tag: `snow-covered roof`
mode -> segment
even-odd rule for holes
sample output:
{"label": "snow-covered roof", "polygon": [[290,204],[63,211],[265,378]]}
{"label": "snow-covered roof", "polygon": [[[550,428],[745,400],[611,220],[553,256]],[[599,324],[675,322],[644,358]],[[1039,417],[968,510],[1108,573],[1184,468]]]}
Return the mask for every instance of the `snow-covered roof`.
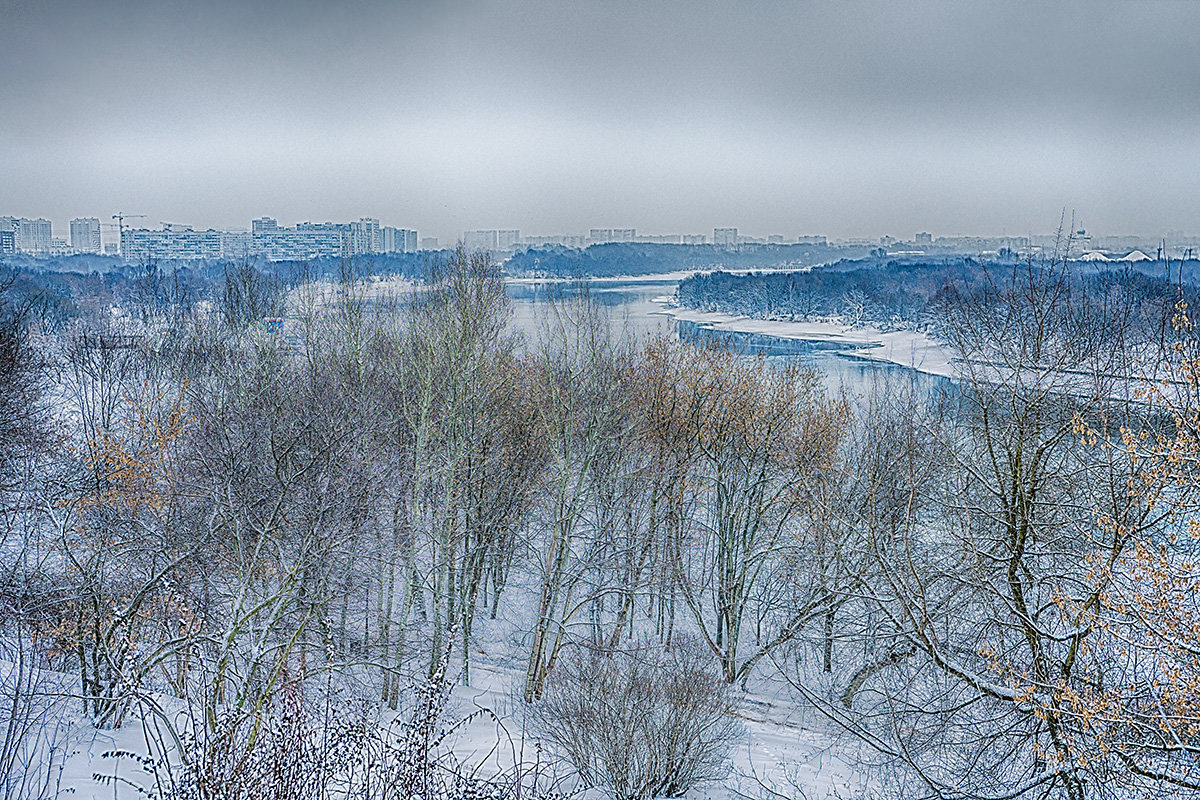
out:
{"label": "snow-covered roof", "polygon": [[1119,261],[1130,262],[1135,262],[1153,260],[1140,250],[1134,250],[1125,256],[1119,259]]}

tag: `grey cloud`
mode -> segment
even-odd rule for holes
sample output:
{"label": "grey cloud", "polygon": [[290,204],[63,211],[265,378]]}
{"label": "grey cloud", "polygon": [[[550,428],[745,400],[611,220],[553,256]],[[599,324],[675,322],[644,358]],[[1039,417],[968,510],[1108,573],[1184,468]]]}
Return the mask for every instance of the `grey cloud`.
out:
{"label": "grey cloud", "polygon": [[467,227],[505,224],[536,232],[580,230],[602,219],[652,230],[702,230],[726,222],[762,232],[907,233],[915,226],[966,232],[1052,226],[1064,205],[1115,231],[1197,228],[1200,145],[1192,132],[1200,116],[1200,3],[988,3],[601,2],[195,3],[169,2],[3,4],[0,31],[0,154],[0,213],[45,214],[57,220],[136,203],[151,216],[217,225],[245,224],[254,215],[333,218],[372,214],[448,238]]}

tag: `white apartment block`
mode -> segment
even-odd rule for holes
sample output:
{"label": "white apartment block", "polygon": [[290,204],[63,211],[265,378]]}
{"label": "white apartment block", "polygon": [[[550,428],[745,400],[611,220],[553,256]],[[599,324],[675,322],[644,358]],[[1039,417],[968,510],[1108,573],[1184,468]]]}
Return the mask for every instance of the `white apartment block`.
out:
{"label": "white apartment block", "polygon": [[582,235],[568,234],[564,235],[532,236],[523,237],[520,244],[527,247],[533,248],[551,246],[560,246],[580,249],[586,246],[586,237]]}
{"label": "white apartment block", "polygon": [[16,252],[35,253],[47,253],[51,251],[53,242],[51,222],[43,218],[33,219],[5,216],[0,218],[0,230],[13,232],[14,246]]}
{"label": "white apartment block", "polygon": [[713,244],[717,246],[735,246],[739,243],[738,228],[734,227],[723,227],[721,228],[714,228],[713,235]]}
{"label": "white apartment block", "polygon": [[520,232],[516,229],[482,229],[465,231],[463,235],[463,244],[468,251],[485,251],[494,252],[515,250],[520,241]]}
{"label": "white apartment block", "polygon": [[216,260],[222,258],[222,232],[212,229],[196,231],[186,226],[166,225],[160,230],[138,229],[125,229],[121,235],[121,253],[125,260],[132,263],[154,260],[198,260],[203,259]]}
{"label": "white apartment block", "polygon": [[497,231],[493,229],[491,230],[470,230],[464,231],[463,238],[463,244],[466,249],[470,251],[493,251],[497,249]]}
{"label": "white apartment block", "polygon": [[417,231],[397,228],[390,226],[386,226],[381,229],[382,241],[382,252],[388,253],[405,252],[416,252],[419,248]]}
{"label": "white apartment block", "polygon": [[253,252],[253,234],[249,231],[221,231],[221,250],[223,258],[237,261],[249,259]]}
{"label": "white apartment block", "polygon": [[369,254],[379,252],[383,249],[382,236],[378,219],[372,218],[361,218],[356,222],[350,223],[351,239],[351,253],[356,254]]}
{"label": "white apartment block", "polygon": [[77,253],[101,253],[101,228],[99,219],[94,217],[87,218],[75,218],[70,221],[70,248]]}
{"label": "white apartment block", "polygon": [[596,244],[612,242],[633,242],[637,237],[635,228],[606,228],[604,229],[589,229],[588,238],[591,244]]}
{"label": "white apartment block", "polygon": [[497,249],[503,251],[510,251],[516,248],[520,239],[520,232],[516,229],[502,229],[497,231]]}
{"label": "white apartment block", "polygon": [[352,237],[349,231],[332,223],[302,223],[293,228],[274,226],[252,229],[250,251],[252,255],[260,255],[271,261],[295,260],[299,261],[322,257],[332,258],[350,254]]}

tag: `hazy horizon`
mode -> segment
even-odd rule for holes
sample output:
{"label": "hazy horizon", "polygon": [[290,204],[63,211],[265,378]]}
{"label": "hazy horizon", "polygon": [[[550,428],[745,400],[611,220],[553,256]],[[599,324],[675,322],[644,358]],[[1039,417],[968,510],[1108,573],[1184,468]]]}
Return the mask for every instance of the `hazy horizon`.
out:
{"label": "hazy horizon", "polygon": [[519,228],[524,235],[585,234],[590,227],[636,227],[640,233],[705,233],[728,224],[751,236],[820,234],[828,236],[1022,235],[1053,232],[1064,210],[1092,233],[1157,237],[1169,230],[1200,231],[1200,142],[1195,134],[1200,94],[1200,4],[1176,2],[1039,4],[698,2],[565,4],[552,2],[376,3],[127,3],[1,2],[0,65],[8,79],[0,87],[0,214],[48,217],[60,235],[71,217],[145,212],[148,228],[164,220],[208,228],[247,228],[254,217],[272,215],[282,223],[373,218],[450,242],[473,228]]}

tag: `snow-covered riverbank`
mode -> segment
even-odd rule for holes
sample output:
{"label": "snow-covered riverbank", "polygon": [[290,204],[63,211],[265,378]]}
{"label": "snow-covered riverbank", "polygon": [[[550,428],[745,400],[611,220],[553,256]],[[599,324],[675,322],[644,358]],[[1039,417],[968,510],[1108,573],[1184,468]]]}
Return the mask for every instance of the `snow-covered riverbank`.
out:
{"label": "snow-covered riverbank", "polygon": [[714,312],[703,312],[663,303],[659,313],[712,330],[771,336],[786,339],[824,342],[846,345],[840,354],[899,365],[932,375],[955,379],[957,375],[951,350],[923,333],[907,330],[885,332],[870,326],[855,327],[839,323],[814,321],[795,322],[757,319]]}

